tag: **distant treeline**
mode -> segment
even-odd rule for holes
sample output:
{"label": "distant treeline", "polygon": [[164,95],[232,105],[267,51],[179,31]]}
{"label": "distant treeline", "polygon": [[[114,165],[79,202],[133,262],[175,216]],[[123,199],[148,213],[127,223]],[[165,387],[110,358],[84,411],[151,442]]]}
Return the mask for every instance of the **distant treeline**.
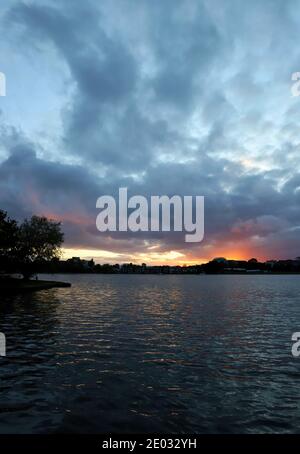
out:
{"label": "distant treeline", "polygon": [[84,273],[107,274],[200,274],[204,273],[209,274],[240,274],[263,273],[295,273],[300,272],[300,257],[293,260],[273,260],[265,262],[260,262],[254,258],[247,261],[227,260],[224,258],[216,258],[206,264],[202,264],[189,266],[148,266],[144,263],[140,265],[131,263],[123,264],[95,264],[94,260],[83,260],[77,257],[74,257],[65,261],[54,259],[49,262],[39,263],[39,272],[44,273]]}

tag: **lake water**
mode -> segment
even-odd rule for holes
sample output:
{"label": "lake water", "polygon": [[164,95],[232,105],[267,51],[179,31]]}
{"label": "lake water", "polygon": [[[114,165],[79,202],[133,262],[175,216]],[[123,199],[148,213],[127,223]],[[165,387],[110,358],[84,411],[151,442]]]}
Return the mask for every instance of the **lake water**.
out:
{"label": "lake water", "polygon": [[0,357],[0,433],[97,433],[130,432],[205,433],[300,432],[300,360],[291,355],[291,333],[300,330],[300,280],[298,276],[262,276],[72,275],[42,277],[72,282],[72,288],[49,290],[29,295],[1,298],[0,313],[0,329],[7,337],[7,357]]}

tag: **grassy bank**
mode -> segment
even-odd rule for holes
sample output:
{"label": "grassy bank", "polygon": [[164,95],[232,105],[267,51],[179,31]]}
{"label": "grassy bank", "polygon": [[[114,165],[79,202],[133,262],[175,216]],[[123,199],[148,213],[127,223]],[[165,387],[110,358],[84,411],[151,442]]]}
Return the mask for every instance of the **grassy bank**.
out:
{"label": "grassy bank", "polygon": [[60,288],[71,287],[71,284],[64,282],[53,281],[37,280],[32,280],[26,281],[18,279],[0,279],[0,293],[21,293],[37,291],[45,290],[53,288]]}

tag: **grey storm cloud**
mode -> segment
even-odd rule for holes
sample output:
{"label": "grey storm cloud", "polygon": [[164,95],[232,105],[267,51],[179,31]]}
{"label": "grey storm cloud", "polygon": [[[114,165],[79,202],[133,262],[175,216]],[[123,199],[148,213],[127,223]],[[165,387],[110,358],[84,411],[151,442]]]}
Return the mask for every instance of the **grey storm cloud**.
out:
{"label": "grey storm cloud", "polygon": [[[143,183],[128,180],[100,179],[83,167],[46,161],[38,158],[32,145],[21,141],[10,148],[10,156],[0,165],[0,204],[8,209],[12,215],[19,219],[30,216],[33,212],[62,220],[67,238],[67,245],[74,247],[108,248],[112,251],[143,251],[144,240],[160,241],[160,251],[192,249],[199,250],[199,245],[185,244],[181,234],[166,235],[151,233],[120,233],[111,238],[111,234],[98,234],[95,225],[96,210],[95,203],[98,196],[108,193],[117,196],[118,186],[127,185],[132,193],[147,194],[166,193],[183,195],[206,194],[206,224],[208,228],[206,241],[231,241],[235,239],[246,240],[253,236],[258,236],[267,241],[273,238],[272,246],[293,237],[289,247],[292,252],[298,237],[292,226],[299,225],[300,216],[296,208],[299,203],[299,192],[300,174],[294,177],[286,183],[282,192],[274,189],[275,181],[262,175],[247,177],[239,176],[239,169],[224,160],[217,165],[215,161],[206,157],[203,161],[203,166],[198,168],[173,164],[150,169],[146,179]],[[235,186],[229,194],[224,193],[220,184],[230,180],[235,175]],[[164,176],[167,170],[173,178],[165,181]],[[188,188],[183,186],[181,181],[189,181]],[[285,232],[285,238],[279,237]],[[219,185],[214,184],[219,180]]]}
{"label": "grey storm cloud", "polygon": [[[6,7],[0,19],[7,37],[1,45],[8,53],[15,54],[26,62],[22,75],[23,81],[29,71],[41,71],[49,86],[60,78],[43,67],[45,59],[61,74],[61,85],[57,88],[59,103],[55,126],[43,124],[38,133],[32,126],[48,108],[42,92],[32,92],[36,100],[27,118],[15,120],[4,105],[1,118],[0,206],[19,218],[38,212],[55,216],[63,220],[67,246],[129,252],[143,251],[146,244],[159,243],[158,251],[178,250],[196,257],[206,257],[216,253],[221,245],[246,244],[257,254],[265,256],[279,255],[285,257],[299,255],[298,229],[300,225],[299,205],[300,183],[298,123],[300,105],[290,94],[291,73],[299,70],[300,54],[295,41],[298,31],[296,17],[300,10],[296,1],[254,1],[246,5],[236,0],[186,1],[98,1],[76,2],[65,0],[58,3],[31,1],[4,2]],[[148,196],[157,194],[202,195],[206,197],[205,221],[206,227],[205,241],[199,245],[185,244],[182,235],[151,234],[147,233],[106,235],[100,236],[95,227],[95,201],[102,194],[114,194],[123,186],[127,186],[130,193]],[[18,99],[7,100],[18,110]]]}

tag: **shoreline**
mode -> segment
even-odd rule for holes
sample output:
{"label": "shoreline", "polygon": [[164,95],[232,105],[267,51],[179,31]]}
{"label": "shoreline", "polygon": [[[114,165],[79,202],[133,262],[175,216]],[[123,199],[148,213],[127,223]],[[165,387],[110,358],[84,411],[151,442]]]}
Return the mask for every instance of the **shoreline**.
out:
{"label": "shoreline", "polygon": [[71,283],[56,281],[34,280],[24,281],[20,279],[6,279],[2,283],[0,279],[0,292],[5,294],[20,293],[24,293],[38,291],[46,290],[54,288],[67,288],[71,287]]}

